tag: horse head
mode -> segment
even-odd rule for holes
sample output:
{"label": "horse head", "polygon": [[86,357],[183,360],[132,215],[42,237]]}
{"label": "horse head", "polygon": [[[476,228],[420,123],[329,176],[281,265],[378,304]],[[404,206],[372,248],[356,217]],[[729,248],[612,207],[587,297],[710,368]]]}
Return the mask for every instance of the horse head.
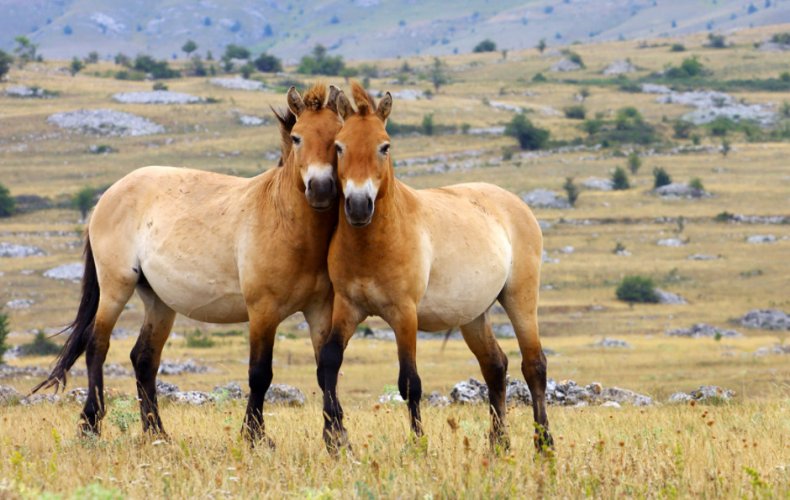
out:
{"label": "horse head", "polygon": [[343,209],[346,219],[353,227],[366,227],[372,220],[377,200],[383,196],[394,175],[390,155],[390,139],[385,127],[392,107],[392,96],[388,91],[377,105],[374,100],[358,82],[352,82],[352,96],[357,108],[355,112],[346,95],[339,91],[336,100],[338,113],[343,120],[343,125],[336,137],[335,144],[338,160],[338,178],[344,197]]}

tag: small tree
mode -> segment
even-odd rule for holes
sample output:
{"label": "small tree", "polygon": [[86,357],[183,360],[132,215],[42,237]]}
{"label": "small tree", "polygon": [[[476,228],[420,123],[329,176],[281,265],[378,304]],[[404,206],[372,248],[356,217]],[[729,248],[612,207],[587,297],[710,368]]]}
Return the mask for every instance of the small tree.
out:
{"label": "small tree", "polygon": [[194,41],[190,39],[182,46],[181,50],[186,53],[186,54],[188,58],[190,57],[192,52],[196,51],[198,49],[198,45]]}
{"label": "small tree", "polygon": [[307,55],[303,56],[297,69],[297,72],[304,74],[320,75],[335,76],[340,75],[345,67],[345,63],[341,55],[333,56],[328,55],[327,48],[318,43],[313,49],[311,55]]}
{"label": "small tree", "polygon": [[634,150],[627,156],[627,161],[628,167],[632,175],[636,175],[638,171],[641,166],[641,160],[638,154]]}
{"label": "small tree", "polygon": [[91,51],[85,59],[85,63],[88,64],[94,64],[98,63],[99,59],[99,53],[95,51]]}
{"label": "small tree", "polygon": [[521,149],[528,150],[535,150],[543,148],[546,144],[549,138],[550,134],[548,130],[540,128],[532,124],[524,113],[519,113],[506,125],[505,134],[509,136],[514,137],[518,140]]}
{"label": "small tree", "polygon": [[485,39],[477,44],[472,51],[476,53],[489,52],[494,52],[497,50],[496,43],[489,39]]}
{"label": "small tree", "polygon": [[657,167],[653,169],[654,183],[654,189],[673,183],[671,177],[665,169],[661,167]]}
{"label": "small tree", "polygon": [[616,290],[616,295],[619,300],[631,303],[657,303],[659,298],[653,282],[650,278],[637,275],[631,275],[623,278]]}
{"label": "small tree", "polygon": [[424,114],[422,122],[422,130],[425,135],[431,136],[434,134],[435,128],[433,117],[433,113],[429,114]]}
{"label": "small tree", "polygon": [[682,52],[686,50],[685,46],[683,44],[679,43],[673,43],[670,49],[671,52]]}
{"label": "small tree", "polygon": [[254,61],[254,65],[258,71],[268,73],[275,73],[281,71],[283,69],[281,60],[275,56],[268,54],[264,52],[259,55]]}
{"label": "small tree", "polygon": [[83,69],[85,65],[81,60],[76,57],[74,57],[71,62],[70,65],[70,70],[71,76],[75,76],[78,73]]}
{"label": "small tree", "polygon": [[2,80],[9,71],[13,62],[13,57],[0,49],[0,80]]}
{"label": "small tree", "polygon": [[629,189],[630,185],[626,171],[621,167],[617,167],[613,173],[612,176],[613,190],[625,190]]}
{"label": "small tree", "polygon": [[255,66],[251,63],[247,62],[249,63],[244,64],[240,69],[241,74],[244,79],[249,79],[252,74],[255,70]]}
{"label": "small tree", "polygon": [[586,115],[586,108],[582,105],[573,105],[565,108],[564,111],[565,117],[571,119],[584,120]]}
{"label": "small tree", "polygon": [[6,341],[8,335],[10,331],[8,321],[8,317],[5,313],[0,310],[0,364],[3,364],[3,357],[5,353],[9,347]]}
{"label": "small tree", "polygon": [[92,188],[88,186],[84,187],[74,195],[72,202],[73,206],[80,211],[81,219],[85,221],[89,210],[93,207],[95,194],[95,190]]}
{"label": "small tree", "polygon": [[449,82],[449,78],[447,76],[445,71],[444,64],[439,58],[435,58],[430,72],[430,79],[435,88],[435,92],[438,93],[441,86]]}
{"label": "small tree", "polygon": [[574,179],[571,177],[567,177],[563,186],[567,196],[568,201],[571,206],[575,206],[575,203],[579,195],[579,191],[577,187],[574,183]]}
{"label": "small tree", "polygon": [[226,48],[223,57],[224,60],[237,59],[249,59],[251,55],[249,51],[245,48],[238,45],[232,44],[226,45]]}
{"label": "small tree", "polygon": [[17,45],[14,49],[17,61],[20,67],[22,67],[29,62],[37,60],[37,45],[32,43],[27,37],[21,35],[14,38]]}
{"label": "small tree", "polygon": [[724,36],[719,34],[709,33],[708,36],[709,43],[708,46],[712,48],[719,48],[719,49],[727,47],[726,40]]}
{"label": "small tree", "polygon": [[682,119],[678,119],[673,122],[674,137],[678,139],[685,139],[689,138],[690,134],[694,127],[693,123]]}
{"label": "small tree", "polygon": [[722,156],[726,157],[731,150],[731,146],[730,142],[727,138],[723,138],[722,141],[720,148],[720,153],[721,151]]}
{"label": "small tree", "polygon": [[10,195],[10,191],[6,186],[0,183],[0,217],[8,217],[14,214],[16,209],[16,203],[14,198]]}
{"label": "small tree", "polygon": [[545,38],[541,38],[536,46],[537,50],[542,54],[545,50],[547,46]]}

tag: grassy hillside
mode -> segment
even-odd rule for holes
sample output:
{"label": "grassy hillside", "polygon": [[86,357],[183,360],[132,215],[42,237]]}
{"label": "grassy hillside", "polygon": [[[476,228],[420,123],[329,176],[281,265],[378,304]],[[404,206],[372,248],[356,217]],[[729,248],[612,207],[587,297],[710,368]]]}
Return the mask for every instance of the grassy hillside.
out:
{"label": "grassy hillside", "polygon": [[580,42],[674,36],[709,30],[728,32],[734,29],[790,22],[790,10],[784,1],[748,3],[737,0],[678,2],[643,0],[619,0],[603,3],[597,0],[466,1],[454,3],[451,10],[441,1],[386,0],[261,2],[255,3],[233,0],[219,3],[178,1],[160,2],[149,0],[127,3],[108,0],[70,0],[62,2],[34,2],[6,0],[1,3],[4,14],[0,20],[0,48],[11,49],[15,35],[26,35],[39,44],[46,57],[65,58],[98,50],[101,56],[143,52],[165,57],[181,54],[181,47],[187,39],[195,39],[202,51],[221,52],[227,44],[234,43],[269,51],[290,61],[297,60],[317,43],[322,43],[336,53],[355,59],[470,52],[481,39],[491,38],[502,48],[513,50],[534,47],[541,38],[558,45]]}
{"label": "grassy hillside", "polygon": [[[788,120],[781,113],[790,91],[764,88],[790,67],[790,53],[759,50],[754,44],[790,29],[790,25],[740,31],[727,37],[728,49],[711,49],[704,33],[664,40],[609,42],[569,47],[581,57],[587,68],[562,74],[549,70],[564,55],[554,49],[442,57],[451,80],[429,99],[395,98],[391,121],[419,131],[430,114],[438,132],[392,135],[396,172],[407,184],[421,189],[471,180],[492,182],[520,194],[542,187],[560,193],[568,176],[579,186],[590,177],[608,178],[635,150],[642,164],[624,191],[582,190],[574,209],[533,208],[543,224],[548,261],[543,266],[539,324],[544,346],[558,354],[549,357],[549,377],[620,386],[650,395],[660,404],[649,408],[549,407],[549,417],[558,440],[554,459],[533,459],[531,412],[521,406],[509,410],[513,451],[497,458],[486,450],[487,409],[479,407],[425,408],[428,442],[408,442],[406,409],[377,402],[397,381],[396,346],[388,341],[353,339],[347,351],[340,386],[356,456],[335,461],[325,456],[320,437],[320,399],[312,350],[298,315],[281,325],[275,352],[275,382],[297,385],[308,397],[302,409],[266,406],[267,427],[279,448],[249,451],[238,435],[244,405],[234,401],[196,408],[165,402],[162,417],[172,439],[152,442],[140,433],[132,377],[106,378],[106,387],[113,396],[103,438],[93,442],[73,438],[78,404],[3,407],[0,435],[0,496],[27,497],[49,492],[65,495],[186,496],[196,493],[243,497],[292,495],[313,498],[420,496],[622,496],[783,496],[788,490],[787,449],[790,367],[785,354],[755,355],[760,348],[787,343],[787,332],[744,328],[737,319],[756,307],[790,310],[788,293],[790,225],[761,220],[753,223],[726,222],[719,214],[790,217],[790,145],[781,132]],[[79,298],[79,284],[44,278],[44,270],[80,259],[82,223],[67,201],[83,187],[101,188],[144,164],[176,165],[247,176],[275,166],[279,136],[273,124],[250,128],[239,124],[239,115],[270,116],[269,105],[284,106],[286,87],[300,75],[255,75],[270,91],[227,90],[196,76],[165,81],[170,89],[212,99],[207,103],[184,105],[119,104],[111,98],[117,92],[151,89],[152,82],[121,81],[107,76],[120,68],[108,63],[92,64],[72,78],[60,60],[13,68],[2,88],[37,85],[57,94],[49,99],[20,99],[0,94],[0,181],[15,195],[39,195],[61,206],[0,219],[0,242],[38,246],[46,255],[0,259],[0,305],[16,299],[33,300],[29,308],[8,309],[12,345],[28,343],[37,329],[52,331],[71,321]],[[720,137],[708,126],[695,126],[687,138],[676,138],[673,123],[693,109],[677,103],[657,103],[657,95],[633,91],[633,83],[668,83],[656,73],[695,55],[710,74],[671,83],[678,88],[723,88],[739,102],[761,104],[778,115],[769,128],[739,126]],[[164,359],[193,359],[210,372],[162,377],[186,390],[208,390],[232,380],[245,384],[247,369],[246,325],[207,325],[179,317],[164,352]],[[108,108],[137,114],[165,127],[165,133],[131,138],[105,137],[64,131],[46,122],[50,114],[81,109]],[[478,365],[462,341],[420,340],[417,360],[425,391],[448,392],[457,381],[479,375]],[[613,144],[601,148],[564,109],[583,104],[588,118],[612,121],[623,107],[634,106],[656,133],[650,145]],[[388,60],[368,59],[384,76],[370,78],[371,89],[424,95],[433,86],[422,76],[434,62],[426,55]],[[512,136],[462,133],[467,129],[501,127],[516,116],[503,105],[523,107],[532,123],[549,130],[554,143],[539,151],[519,151]],[[616,283],[629,274],[648,275],[663,289],[683,296],[688,304],[626,304],[615,299]],[[699,178],[711,197],[670,199],[652,194],[654,167],[664,167],[678,183]],[[720,406],[668,405],[668,395],[713,383],[738,392],[733,402]],[[703,322],[740,331],[744,337],[691,339],[665,336],[665,331]],[[127,357],[136,337],[114,340],[107,361],[132,369]],[[120,319],[119,327],[135,332],[142,321],[142,303],[135,297]],[[628,59],[638,69],[623,80],[600,73],[613,61]],[[499,341],[510,360],[510,377],[520,378],[516,341]],[[212,336],[214,348],[189,346],[186,335],[199,328]],[[607,349],[591,346],[604,336],[627,340],[631,349]],[[8,361],[13,366],[47,366],[53,357],[31,356]],[[39,380],[18,375],[0,382],[25,392]],[[773,235],[773,243],[752,244],[749,236]],[[91,154],[93,145],[108,145],[115,153]],[[405,61],[411,69],[400,84],[395,80]],[[680,239],[678,248],[656,245],[662,239]],[[74,376],[70,387],[85,387],[85,377]],[[369,318],[368,327],[385,327],[379,318]],[[686,52],[671,52],[672,43],[683,43]],[[133,422],[129,430],[121,429],[126,413]],[[720,150],[725,138],[731,149],[725,157]],[[614,254],[619,243],[631,256]],[[506,322],[504,315],[493,313],[494,323]],[[696,254],[711,256],[712,260],[689,259]],[[341,78],[327,80],[347,89]],[[238,335],[219,335],[232,327]],[[533,82],[539,72],[547,81]]]}

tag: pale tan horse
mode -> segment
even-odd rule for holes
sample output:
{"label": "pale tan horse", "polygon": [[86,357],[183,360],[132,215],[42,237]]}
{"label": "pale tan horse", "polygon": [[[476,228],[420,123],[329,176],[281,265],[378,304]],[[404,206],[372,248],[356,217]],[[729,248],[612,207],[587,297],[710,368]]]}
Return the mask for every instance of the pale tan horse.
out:
{"label": "pale tan horse", "polygon": [[331,333],[319,353],[318,382],[324,392],[324,438],[331,453],[348,443],[336,387],[344,350],[358,323],[369,315],[380,315],[395,331],[400,365],[398,387],[409,408],[412,432],[422,435],[420,416],[421,381],[416,368],[416,330],[439,331],[460,325],[466,343],[477,358],[488,386],[492,416],[491,445],[509,446],[506,425],[506,376],[508,361],[492,333],[487,311],[497,299],[506,311],[514,327],[522,355],[521,369],[531,391],[536,429],[535,442],[540,450],[552,445],[545,406],[546,362],[539,339],[537,309],[542,246],[542,233],[530,208],[514,194],[491,184],[469,183],[436,189],[414,190],[395,178],[385,124],[393,102],[388,92],[378,106],[360,85],[353,84],[353,95],[358,111],[354,111],[344,93],[339,94],[336,106],[345,123],[335,139],[338,157],[338,179],[342,193],[338,226],[329,248],[329,272],[335,291]]}
{"label": "pale tan horse", "polygon": [[328,105],[325,85],[313,85],[303,99],[293,87],[287,95],[290,112],[278,116],[283,138],[284,165],[248,179],[189,169],[165,167],[144,167],[122,178],[103,194],[91,216],[86,241],[82,300],[71,333],[49,378],[35,389],[59,385],[77,358],[86,351],[90,392],[82,414],[81,430],[97,434],[104,411],[102,368],[110,341],[111,330],[135,289],[145,305],[145,321],[130,357],[135,369],[144,430],[164,433],[157,407],[155,382],[162,351],[177,313],[208,323],[250,322],[249,400],[243,430],[253,443],[264,436],[262,406],[272,379],[272,354],[277,325],[294,312],[303,311],[317,352],[319,338],[327,333],[331,319],[332,293],[326,262],[329,241],[337,222],[334,137],[341,125],[335,106],[336,89],[331,87]]}

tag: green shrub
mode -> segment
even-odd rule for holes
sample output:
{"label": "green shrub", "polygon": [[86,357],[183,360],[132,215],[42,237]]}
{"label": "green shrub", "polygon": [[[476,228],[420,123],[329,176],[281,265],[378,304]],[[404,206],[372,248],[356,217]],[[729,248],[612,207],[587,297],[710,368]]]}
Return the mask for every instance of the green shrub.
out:
{"label": "green shrub", "polygon": [[116,399],[113,403],[112,409],[109,416],[109,421],[118,428],[121,433],[124,433],[128,431],[131,425],[139,420],[139,412],[134,407],[131,400],[127,399]]}
{"label": "green shrub", "polygon": [[686,50],[685,46],[683,44],[679,43],[673,43],[670,49],[671,52],[682,52]]}
{"label": "green shrub", "polygon": [[0,311],[0,364],[3,364],[3,357],[5,353],[9,348],[8,344],[6,342],[7,337],[10,331],[8,320],[8,316],[4,312]]}
{"label": "green shrub", "polygon": [[80,211],[82,220],[85,220],[88,212],[93,206],[95,202],[96,190],[87,186],[84,187],[73,196],[72,203],[73,207]]}
{"label": "green shrub", "polygon": [[233,59],[240,59],[245,60],[250,58],[251,54],[249,50],[245,48],[234,44],[230,44],[226,46],[222,59],[228,60]]}
{"label": "green shrub", "polygon": [[0,182],[0,217],[8,217],[14,214],[16,210],[16,204],[15,199],[11,196],[8,188]]}
{"label": "green shrub", "polygon": [[721,116],[715,119],[708,124],[708,128],[712,136],[721,137],[727,136],[728,132],[733,131],[738,129],[738,124],[730,118]]}
{"label": "green shrub", "polygon": [[620,91],[631,93],[641,93],[643,87],[637,82],[632,81],[626,78],[625,78],[619,83],[618,87]]}
{"label": "green shrub", "polygon": [[657,167],[653,169],[654,183],[654,189],[673,183],[671,177],[665,169],[661,167]]}
{"label": "green shrub", "polygon": [[679,67],[671,66],[665,71],[665,77],[671,79],[684,79],[704,76],[707,72],[702,63],[698,60],[696,56],[692,56],[692,57],[684,59]]}
{"label": "green shrub", "polygon": [[626,171],[621,167],[617,167],[613,173],[612,176],[613,190],[625,190],[629,189],[630,185]]}
{"label": "green shrub", "polygon": [[570,61],[578,65],[582,68],[586,67],[581,56],[577,53],[566,49],[563,53],[568,59]]}
{"label": "green shrub", "polygon": [[528,150],[534,150],[541,149],[545,147],[550,135],[550,131],[534,126],[524,113],[519,113],[506,125],[505,134],[517,139],[521,149]]}
{"label": "green shrub", "polygon": [[251,63],[250,64],[249,62],[240,67],[240,72],[241,74],[244,79],[249,79],[252,74],[255,70],[255,66]]}
{"label": "green shrub", "polygon": [[180,72],[171,68],[166,60],[160,60],[158,61],[147,55],[138,55],[135,59],[132,68],[136,71],[146,74],[150,74],[153,79],[166,79],[177,78],[181,76]]}
{"label": "green shrub", "polygon": [[708,38],[709,42],[708,46],[712,48],[726,48],[727,46],[725,37],[722,35],[712,33],[708,33]]}
{"label": "green shrub", "polygon": [[496,43],[489,39],[485,39],[477,44],[472,51],[476,53],[489,52],[494,52],[497,50]]}
{"label": "green shrub", "polygon": [[186,346],[192,348],[209,348],[215,345],[214,341],[209,334],[202,331],[196,328],[193,332],[186,334]]}
{"label": "green shrub", "polygon": [[567,177],[563,186],[567,196],[568,201],[571,206],[575,206],[575,202],[577,201],[579,195],[579,191],[577,187],[574,183],[574,179],[571,177]]}
{"label": "green shrub", "polygon": [[20,353],[24,356],[48,356],[60,353],[61,349],[61,346],[50,339],[43,331],[39,330],[31,342],[20,346]]}
{"label": "green shrub", "polygon": [[85,65],[80,59],[75,56],[72,60],[69,67],[70,72],[71,76],[75,76],[78,73],[83,69],[84,69]]}
{"label": "green shrub", "polygon": [[538,83],[545,82],[548,80],[547,79],[541,72],[537,73],[532,77],[532,81]]}
{"label": "green shrub", "polygon": [[724,211],[719,213],[714,217],[714,221],[719,222],[728,222],[734,219],[736,215],[727,211]]}
{"label": "green shrub", "polygon": [[258,71],[268,73],[274,73],[279,72],[283,69],[281,60],[275,56],[268,54],[264,52],[259,55],[254,61],[254,65]]}
{"label": "green shrub", "polygon": [[597,134],[602,128],[604,124],[602,119],[597,118],[595,119],[589,119],[585,120],[581,127],[590,136]]}
{"label": "green shrub", "polygon": [[432,112],[431,114],[426,114],[423,116],[422,123],[421,128],[422,126],[422,133],[429,136],[433,135],[435,130],[433,116]]}
{"label": "green shrub", "polygon": [[564,108],[564,112],[566,118],[571,119],[584,120],[586,115],[586,108],[582,105],[575,105]]}
{"label": "green shrub", "polygon": [[226,330],[228,331],[224,331],[216,332],[212,333],[212,336],[221,337],[221,338],[228,337],[239,337],[244,336],[245,332],[242,330]]}
{"label": "green shrub", "polygon": [[152,90],[157,91],[167,91],[169,87],[164,83],[159,81],[154,83],[152,86]]}
{"label": "green shrub", "polygon": [[9,71],[13,62],[13,57],[4,51],[0,49],[0,80],[2,80]]}
{"label": "green shrub", "polygon": [[655,288],[655,284],[651,278],[637,275],[631,275],[623,278],[616,290],[616,295],[619,300],[631,303],[657,303],[659,298]]}
{"label": "green shrub", "polygon": [[694,124],[686,120],[678,119],[673,122],[674,137],[678,139],[685,139],[689,138],[690,134],[694,127]]}
{"label": "green shrub", "polygon": [[312,49],[312,54],[303,56],[297,69],[297,72],[302,74],[319,75],[335,76],[339,75],[345,66],[342,56],[331,56],[327,55],[327,48],[319,44]]}
{"label": "green shrub", "polygon": [[771,42],[781,45],[790,45],[790,32],[785,32],[781,33],[777,33],[771,37]]}
{"label": "green shrub", "polygon": [[694,190],[699,192],[703,192],[705,189],[702,180],[698,177],[694,177],[696,178],[692,178],[688,185],[690,188]]}

